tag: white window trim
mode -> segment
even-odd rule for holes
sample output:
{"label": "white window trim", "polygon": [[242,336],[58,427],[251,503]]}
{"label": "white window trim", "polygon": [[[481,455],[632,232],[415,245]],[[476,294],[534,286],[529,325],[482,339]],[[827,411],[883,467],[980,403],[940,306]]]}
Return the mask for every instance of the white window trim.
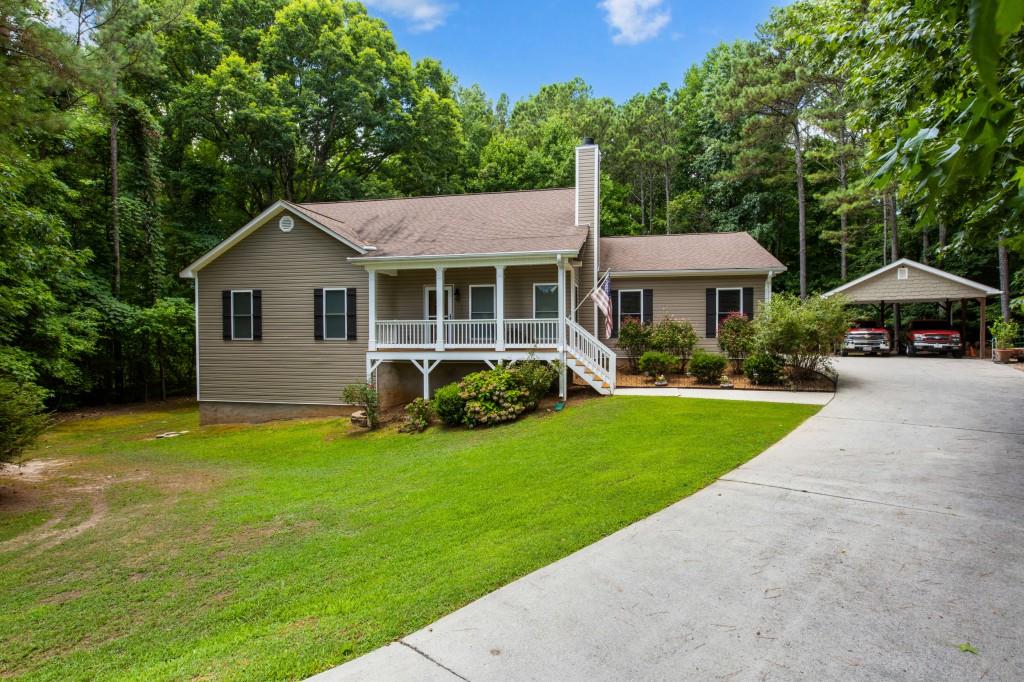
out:
{"label": "white window trim", "polygon": [[[254,329],[253,289],[247,289],[245,290],[230,290],[230,306],[231,328],[231,340],[235,340],[252,341]],[[247,337],[241,337],[236,335],[235,330],[234,298],[236,293],[248,293],[250,297],[250,311],[249,315],[250,321],[250,335]]]}
{"label": "white window trim", "polygon": [[[536,307],[537,300],[536,295],[537,291],[537,287],[544,286],[550,286],[555,287],[557,296],[562,294],[558,290],[558,286],[557,282],[548,283],[542,282],[533,284],[533,300],[532,304],[533,310],[533,319],[542,319],[537,317],[537,305]],[[556,314],[555,318],[543,318],[546,319],[557,319],[558,312],[556,306]]]}
{"label": "white window trim", "polygon": [[[323,293],[321,304],[322,306],[321,313],[323,320],[323,340],[327,341],[332,340],[348,340],[348,328],[347,323],[348,319],[347,298],[347,288],[343,287],[326,287],[322,289]],[[326,309],[327,297],[328,292],[333,292],[338,291],[344,292],[344,311],[341,315],[345,320],[345,336],[341,337],[329,337],[327,331],[327,320],[328,314]],[[337,315],[335,312],[331,315]]]}
{"label": "white window trim", "polygon": [[[497,303],[496,299],[497,293],[497,289],[496,284],[475,284],[469,286],[469,300],[468,319],[491,320],[496,319]],[[492,289],[492,318],[473,318],[473,299],[474,289]]]}
{"label": "white window trim", "polygon": [[740,308],[738,312],[741,314],[746,315],[747,313],[744,309],[744,304],[743,287],[723,287],[721,288],[716,288],[716,329],[720,322],[721,313],[720,304],[720,292],[725,291],[739,291],[739,302]]}
{"label": "white window trim", "polygon": [[623,314],[621,302],[621,297],[623,293],[639,293],[641,305],[640,308],[640,318],[641,324],[646,324],[652,321],[650,320],[644,320],[644,290],[642,289],[625,289],[617,291],[616,310],[616,315],[618,319],[618,326],[621,328],[623,318],[622,317]]}
{"label": "white window trim", "polygon": [[[437,318],[429,317],[429,306],[431,298],[435,295],[436,285],[426,285],[424,288],[423,311],[423,320],[433,320]],[[444,288],[447,295],[447,305],[448,315],[443,319],[454,319],[454,284],[445,284]]]}

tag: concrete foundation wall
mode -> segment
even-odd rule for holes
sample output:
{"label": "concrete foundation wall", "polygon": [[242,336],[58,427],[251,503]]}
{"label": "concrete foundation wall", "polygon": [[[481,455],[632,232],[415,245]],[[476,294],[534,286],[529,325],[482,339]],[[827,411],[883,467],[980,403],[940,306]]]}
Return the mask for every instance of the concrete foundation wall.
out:
{"label": "concrete foundation wall", "polygon": [[353,406],[337,405],[310,405],[205,401],[201,401],[199,405],[200,425],[240,423],[260,423],[276,420],[300,418],[332,417],[349,416],[357,409]]}

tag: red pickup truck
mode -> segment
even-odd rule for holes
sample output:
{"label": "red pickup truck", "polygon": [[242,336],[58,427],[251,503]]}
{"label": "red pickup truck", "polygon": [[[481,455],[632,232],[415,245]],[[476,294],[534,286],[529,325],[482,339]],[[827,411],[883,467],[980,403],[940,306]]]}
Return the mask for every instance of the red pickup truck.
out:
{"label": "red pickup truck", "polygon": [[859,352],[872,355],[879,354],[888,355],[892,349],[890,333],[886,328],[880,326],[874,321],[857,321],[854,326],[847,331],[840,352],[843,357],[852,352]]}
{"label": "red pickup truck", "polygon": [[907,356],[913,356],[922,352],[930,352],[940,354],[948,354],[956,358],[962,357],[961,333],[956,330],[946,320],[925,320],[915,320],[910,323],[905,335],[906,351]]}

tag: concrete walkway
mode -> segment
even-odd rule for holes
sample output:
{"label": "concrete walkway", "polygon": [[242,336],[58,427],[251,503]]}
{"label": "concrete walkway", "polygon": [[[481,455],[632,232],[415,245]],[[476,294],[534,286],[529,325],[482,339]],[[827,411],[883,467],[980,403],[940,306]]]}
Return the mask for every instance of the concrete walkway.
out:
{"label": "concrete walkway", "polygon": [[[915,679],[1024,680],[1024,374],[983,361],[918,358],[847,358],[838,363],[842,378],[836,398],[818,414],[766,452],[691,497],[501,589],[391,645],[324,674],[323,680],[440,680]],[[960,650],[968,641],[978,654]]]}
{"label": "concrete walkway", "polygon": [[832,400],[834,393],[830,392],[813,392],[758,390],[727,390],[712,388],[652,388],[622,388],[616,389],[615,394],[621,396],[641,396],[674,397],[783,403],[791,403],[815,405],[824,405]]}

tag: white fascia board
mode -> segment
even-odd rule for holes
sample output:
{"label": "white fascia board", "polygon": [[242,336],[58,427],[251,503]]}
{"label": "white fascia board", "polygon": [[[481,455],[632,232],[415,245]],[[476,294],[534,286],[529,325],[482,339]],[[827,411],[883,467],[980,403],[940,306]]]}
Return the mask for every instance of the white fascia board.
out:
{"label": "white fascia board", "polygon": [[480,267],[496,265],[519,265],[556,264],[559,258],[574,258],[579,252],[575,249],[559,250],[523,252],[448,254],[381,257],[368,256],[356,257],[348,257],[350,262],[362,265],[368,269],[423,269],[433,267]]}
{"label": "white fascia board", "polygon": [[846,290],[885,272],[900,267],[909,266],[937,276],[978,290],[988,296],[1001,294],[1001,290],[976,282],[907,258],[901,258],[823,294],[822,297],[826,298],[841,293]]}
{"label": "white fascia board", "polygon": [[779,268],[744,268],[722,269],[699,269],[661,270],[611,271],[612,278],[633,277],[689,277],[731,275],[773,275],[786,271],[785,267]]}
{"label": "white fascia board", "polygon": [[279,200],[266,209],[248,223],[238,230],[180,272],[179,277],[190,278],[194,277],[195,273],[219,257],[268,221],[279,210],[286,210],[293,215],[312,224],[326,234],[336,239],[361,254],[366,254],[371,249],[364,245],[353,243],[320,223],[304,212],[295,208],[284,200]]}

